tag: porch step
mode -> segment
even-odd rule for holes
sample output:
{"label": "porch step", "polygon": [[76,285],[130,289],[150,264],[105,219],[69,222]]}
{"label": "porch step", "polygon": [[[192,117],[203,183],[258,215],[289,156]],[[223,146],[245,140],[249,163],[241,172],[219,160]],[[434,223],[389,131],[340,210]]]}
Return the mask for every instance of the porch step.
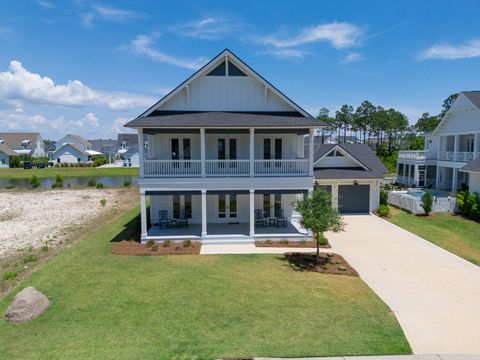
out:
{"label": "porch step", "polygon": [[255,240],[247,236],[243,235],[214,235],[202,239],[202,244],[219,244],[217,245],[226,244],[254,244]]}

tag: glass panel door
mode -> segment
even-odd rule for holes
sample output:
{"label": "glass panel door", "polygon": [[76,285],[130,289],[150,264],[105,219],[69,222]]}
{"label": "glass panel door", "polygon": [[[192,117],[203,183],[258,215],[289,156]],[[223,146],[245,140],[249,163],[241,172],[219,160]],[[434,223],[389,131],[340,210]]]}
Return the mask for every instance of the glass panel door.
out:
{"label": "glass panel door", "polygon": [[221,219],[225,219],[226,217],[226,195],[222,194],[218,195],[218,218]]}
{"label": "glass panel door", "polygon": [[237,215],[237,195],[235,194],[231,194],[226,196],[229,198],[229,203],[228,216],[229,220],[236,220],[238,216]]}

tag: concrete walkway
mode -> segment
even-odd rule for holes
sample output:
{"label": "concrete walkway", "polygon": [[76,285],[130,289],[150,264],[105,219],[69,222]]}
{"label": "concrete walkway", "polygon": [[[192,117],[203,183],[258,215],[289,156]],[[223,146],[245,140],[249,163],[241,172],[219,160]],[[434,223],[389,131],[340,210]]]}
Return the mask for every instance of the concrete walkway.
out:
{"label": "concrete walkway", "polygon": [[[385,356],[350,356],[328,357],[320,357],[298,358],[283,358],[283,359],[287,360],[480,360],[480,355],[389,355]],[[256,357],[255,360],[283,360],[280,358],[274,358]]]}
{"label": "concrete walkway", "polygon": [[[200,254],[204,255],[219,254],[280,254],[288,252],[313,252],[317,250],[314,248],[299,248],[277,247],[256,247],[254,243],[249,243],[231,244],[225,243],[223,244],[202,244],[201,250]],[[321,251],[331,251],[331,249],[321,249]]]}
{"label": "concrete walkway", "polygon": [[345,216],[347,224],[345,232],[327,235],[333,247],[333,251],[343,256],[359,273],[362,278],[383,300],[394,312],[415,354],[480,354],[480,268],[411,233],[375,216]]}

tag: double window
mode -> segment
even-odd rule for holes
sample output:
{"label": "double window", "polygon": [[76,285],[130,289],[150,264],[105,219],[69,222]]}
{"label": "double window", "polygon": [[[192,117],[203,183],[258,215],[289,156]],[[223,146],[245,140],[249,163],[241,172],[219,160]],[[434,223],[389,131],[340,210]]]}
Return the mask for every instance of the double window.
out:
{"label": "double window", "polygon": [[172,208],[173,218],[179,218],[179,214],[181,209],[185,210],[185,215],[186,213],[187,218],[192,218],[192,195],[173,195]]}
{"label": "double window", "polygon": [[279,214],[281,214],[282,210],[282,194],[277,193],[273,194],[270,194],[267,193],[263,194],[263,209],[264,215],[265,217],[269,217],[280,216]]}

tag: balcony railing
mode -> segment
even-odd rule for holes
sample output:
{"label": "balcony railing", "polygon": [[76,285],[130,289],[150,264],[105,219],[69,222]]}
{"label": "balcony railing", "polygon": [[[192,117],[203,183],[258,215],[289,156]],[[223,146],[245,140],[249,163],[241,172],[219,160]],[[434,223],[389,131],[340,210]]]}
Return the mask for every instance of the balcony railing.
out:
{"label": "balcony railing", "polygon": [[474,160],[474,152],[463,152],[457,151],[456,153],[453,151],[441,151],[439,156],[440,160],[449,161],[469,162],[473,160]]}
{"label": "balcony railing", "polygon": [[456,161],[469,162],[473,160],[474,158],[474,152],[457,152],[456,155]]}
{"label": "balcony railing", "polygon": [[[154,160],[150,159],[144,161],[144,177],[170,177],[174,176],[183,177],[198,177],[202,176],[202,165],[201,160]],[[280,159],[278,160],[254,160],[253,165],[253,176],[309,176],[309,159],[298,159],[290,160]],[[211,177],[250,176],[250,160],[205,160],[205,177]]]}
{"label": "balcony railing", "polygon": [[309,175],[309,160],[301,160],[255,160],[254,170],[256,175],[266,176],[289,175]]}
{"label": "balcony railing", "polygon": [[449,161],[454,161],[454,155],[455,155],[454,151],[440,151],[439,158],[440,160]]}
{"label": "balcony railing", "polygon": [[174,175],[183,176],[201,176],[201,164],[200,160],[144,160],[144,175],[147,177],[165,176],[166,175],[170,176]]}
{"label": "balcony railing", "polygon": [[426,152],[428,151],[422,150],[420,151],[399,151],[398,158],[401,159],[421,160],[426,160]]}
{"label": "balcony railing", "polygon": [[248,176],[250,171],[250,160],[206,160],[205,164],[207,176]]}

